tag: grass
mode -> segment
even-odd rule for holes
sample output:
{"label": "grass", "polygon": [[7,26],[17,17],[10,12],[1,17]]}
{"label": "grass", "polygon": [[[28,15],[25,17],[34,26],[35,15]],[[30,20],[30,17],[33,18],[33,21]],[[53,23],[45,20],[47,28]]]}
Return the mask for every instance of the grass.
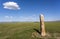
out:
{"label": "grass", "polygon": [[[10,23],[7,22],[6,23],[0,23],[0,39],[40,39],[40,38],[32,38],[31,36],[32,36],[32,33],[36,31],[34,29],[38,29],[39,30],[40,27],[39,27],[40,26],[38,22],[10,22]],[[46,32],[49,32],[50,34],[53,34],[53,33],[59,33],[57,36],[60,37],[60,35],[59,34],[60,34],[60,22],[45,22],[45,26],[46,26]],[[55,38],[48,38],[48,39],[55,39]],[[42,39],[42,38],[41,38]]]}

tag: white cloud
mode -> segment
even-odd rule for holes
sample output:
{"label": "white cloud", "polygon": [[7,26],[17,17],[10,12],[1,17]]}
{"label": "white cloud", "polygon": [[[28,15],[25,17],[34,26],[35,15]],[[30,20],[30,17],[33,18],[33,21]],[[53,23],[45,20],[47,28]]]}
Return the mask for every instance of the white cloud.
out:
{"label": "white cloud", "polygon": [[10,19],[14,18],[12,17],[14,16],[5,16],[5,18]]}
{"label": "white cloud", "polygon": [[4,21],[8,22],[12,22],[13,20],[12,21],[13,17],[14,16],[4,16],[5,21],[4,19]]}
{"label": "white cloud", "polygon": [[19,5],[15,2],[6,2],[4,3],[3,4],[4,8],[7,9],[11,9],[15,10],[18,9],[19,10],[20,9]]}
{"label": "white cloud", "polygon": [[5,18],[9,18],[9,16],[5,16]]}
{"label": "white cloud", "polygon": [[35,16],[37,15],[33,15],[31,16],[20,16],[20,19],[18,20],[23,21],[39,21],[39,17]]}
{"label": "white cloud", "polygon": [[12,16],[8,16],[8,15],[4,17],[5,21],[9,21],[7,22],[11,21],[9,22],[14,21],[18,21],[25,22],[25,21],[29,22],[33,21],[31,22],[35,21],[39,21],[39,17],[35,16],[37,15],[27,16],[16,16],[18,17]]}

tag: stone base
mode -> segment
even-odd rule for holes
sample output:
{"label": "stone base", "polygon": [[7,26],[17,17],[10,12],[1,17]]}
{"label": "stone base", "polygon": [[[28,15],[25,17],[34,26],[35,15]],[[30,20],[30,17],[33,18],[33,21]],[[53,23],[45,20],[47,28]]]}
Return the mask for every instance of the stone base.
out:
{"label": "stone base", "polygon": [[48,33],[47,32],[46,36],[42,37],[41,34],[40,34],[37,32],[33,32],[32,35],[33,38],[36,38],[34,37],[39,38],[47,38],[52,36]]}

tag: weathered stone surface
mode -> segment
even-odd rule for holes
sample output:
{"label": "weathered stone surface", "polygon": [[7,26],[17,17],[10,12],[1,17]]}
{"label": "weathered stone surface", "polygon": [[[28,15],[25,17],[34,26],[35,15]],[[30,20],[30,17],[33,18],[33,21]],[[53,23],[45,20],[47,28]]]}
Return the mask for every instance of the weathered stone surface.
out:
{"label": "weathered stone surface", "polygon": [[44,17],[42,13],[40,16],[40,26],[41,36],[46,36],[45,28],[44,21]]}

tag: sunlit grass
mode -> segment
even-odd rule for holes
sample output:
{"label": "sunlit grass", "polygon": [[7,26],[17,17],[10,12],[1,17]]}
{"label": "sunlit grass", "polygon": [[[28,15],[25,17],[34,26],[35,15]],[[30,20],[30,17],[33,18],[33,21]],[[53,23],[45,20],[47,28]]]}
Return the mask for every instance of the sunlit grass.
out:
{"label": "sunlit grass", "polygon": [[[39,23],[40,22],[12,22],[8,23],[0,23],[0,39],[39,39],[37,38],[32,38],[31,36],[33,31],[34,32],[35,32],[34,28],[38,30],[39,30],[40,27],[38,26],[40,26]],[[60,22],[45,22],[46,30],[46,32],[53,33],[51,34],[56,33],[60,33]],[[52,37],[51,39],[53,39]]]}

